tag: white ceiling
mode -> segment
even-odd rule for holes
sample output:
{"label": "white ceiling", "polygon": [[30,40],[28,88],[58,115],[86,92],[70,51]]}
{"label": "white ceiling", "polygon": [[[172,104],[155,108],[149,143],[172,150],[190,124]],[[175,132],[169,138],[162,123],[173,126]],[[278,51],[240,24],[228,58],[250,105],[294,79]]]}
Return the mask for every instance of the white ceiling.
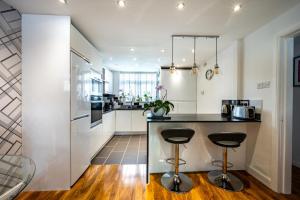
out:
{"label": "white ceiling", "polygon": [[[289,9],[300,2],[300,0],[185,0],[185,9],[181,11],[176,9],[177,0],[127,0],[127,8],[121,8],[117,7],[116,0],[68,0],[69,4],[65,5],[56,0],[6,0],[6,2],[17,8],[20,12],[25,13],[68,15],[72,16],[72,22],[99,50],[103,54],[105,66],[115,70],[128,71],[152,71],[156,70],[163,65],[170,65],[171,61],[171,34],[209,34],[220,35],[219,45],[220,49],[230,45],[233,41],[243,37]],[[174,43],[174,56],[176,65],[191,65],[193,62],[193,39],[176,39]],[[214,55],[215,41],[211,39],[198,39],[196,55],[198,64],[202,62]],[[233,13],[233,5],[241,2],[242,8],[239,13]],[[133,52],[129,51],[132,46],[136,50]],[[165,53],[160,52],[161,49],[166,49]],[[186,58],[186,62],[182,62],[182,58]]]}

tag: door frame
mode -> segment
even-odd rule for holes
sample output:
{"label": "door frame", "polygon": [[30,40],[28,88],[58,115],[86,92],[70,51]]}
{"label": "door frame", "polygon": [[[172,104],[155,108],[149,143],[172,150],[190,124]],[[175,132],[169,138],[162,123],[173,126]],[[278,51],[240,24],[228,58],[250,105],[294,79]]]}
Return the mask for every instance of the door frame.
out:
{"label": "door frame", "polygon": [[293,53],[294,49],[293,38],[300,33],[300,23],[283,31],[276,36],[276,50],[274,59],[275,67],[274,75],[275,91],[275,102],[274,107],[275,113],[274,117],[275,123],[275,130],[272,139],[272,152],[274,152],[272,158],[272,166],[276,166],[272,170],[272,181],[271,186],[274,190],[286,194],[291,194],[292,174],[292,139],[293,131],[292,133],[293,107]]}

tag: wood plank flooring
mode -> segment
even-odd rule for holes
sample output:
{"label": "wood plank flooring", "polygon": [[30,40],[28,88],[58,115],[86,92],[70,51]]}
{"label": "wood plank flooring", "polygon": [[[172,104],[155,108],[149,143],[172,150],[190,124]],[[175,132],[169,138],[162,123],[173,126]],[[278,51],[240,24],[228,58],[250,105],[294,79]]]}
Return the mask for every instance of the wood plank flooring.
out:
{"label": "wood plank flooring", "polygon": [[146,165],[91,165],[85,173],[72,188],[71,190],[67,191],[39,192],[24,192],[16,199],[19,200],[74,200],[92,200],[96,199],[103,200],[220,200],[267,200],[276,199],[280,200],[293,199],[300,199],[300,196],[294,195],[286,196],[274,193],[251,176],[245,172],[235,172],[246,184],[246,187],[244,191],[235,193],[226,191],[215,187],[207,182],[206,173],[190,173],[188,174],[192,179],[195,185],[194,189],[188,193],[182,194],[176,194],[168,191],[160,185],[160,174],[151,175],[151,183],[148,185],[145,184],[146,174]]}

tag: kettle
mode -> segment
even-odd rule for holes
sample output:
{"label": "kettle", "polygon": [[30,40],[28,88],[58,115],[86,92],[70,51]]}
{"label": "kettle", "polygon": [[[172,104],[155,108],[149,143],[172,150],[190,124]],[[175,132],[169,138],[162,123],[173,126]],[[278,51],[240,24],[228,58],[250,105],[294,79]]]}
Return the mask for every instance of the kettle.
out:
{"label": "kettle", "polygon": [[221,108],[221,112],[223,116],[230,116],[231,114],[231,106],[228,104],[223,104]]}

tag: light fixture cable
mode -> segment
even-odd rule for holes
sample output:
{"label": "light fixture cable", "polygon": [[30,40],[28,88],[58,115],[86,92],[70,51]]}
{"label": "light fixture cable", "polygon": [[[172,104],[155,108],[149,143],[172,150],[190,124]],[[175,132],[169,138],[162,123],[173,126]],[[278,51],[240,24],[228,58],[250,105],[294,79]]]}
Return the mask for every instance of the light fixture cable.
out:
{"label": "light fixture cable", "polygon": [[194,63],[192,67],[192,72],[193,74],[197,74],[198,72],[198,68],[196,64],[196,37],[194,37]]}
{"label": "light fixture cable", "polygon": [[218,37],[216,37],[216,63],[214,68],[214,72],[215,74],[219,74],[219,70],[218,59]]}

